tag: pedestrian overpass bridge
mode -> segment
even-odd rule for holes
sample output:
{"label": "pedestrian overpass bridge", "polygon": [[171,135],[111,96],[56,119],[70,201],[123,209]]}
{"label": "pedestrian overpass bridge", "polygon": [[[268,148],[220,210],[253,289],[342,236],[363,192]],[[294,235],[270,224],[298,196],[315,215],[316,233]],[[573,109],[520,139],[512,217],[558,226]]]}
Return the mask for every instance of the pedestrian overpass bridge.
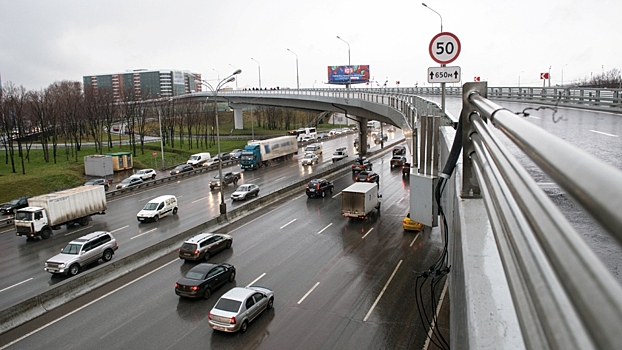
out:
{"label": "pedestrian overpass bridge", "polygon": [[607,270],[566,219],[493,132],[494,127],[506,136],[618,241],[622,241],[622,172],[563,140],[550,134],[494,102],[516,101],[539,105],[568,105],[573,107],[622,113],[622,90],[550,88],[492,88],[483,83],[467,83],[463,87],[449,89],[446,94],[462,99],[462,110],[457,118],[443,111],[439,105],[426,99],[426,95],[441,95],[438,88],[259,90],[194,93],[189,97],[229,103],[234,110],[235,128],[242,128],[241,107],[252,105],[276,106],[343,113],[360,122],[359,136],[363,145],[368,120],[378,120],[402,128],[408,140],[415,165],[411,174],[411,216],[429,226],[439,226],[447,248],[440,260],[419,276],[432,280],[445,274],[449,276],[451,347],[470,349],[619,349],[622,343],[622,288]]}

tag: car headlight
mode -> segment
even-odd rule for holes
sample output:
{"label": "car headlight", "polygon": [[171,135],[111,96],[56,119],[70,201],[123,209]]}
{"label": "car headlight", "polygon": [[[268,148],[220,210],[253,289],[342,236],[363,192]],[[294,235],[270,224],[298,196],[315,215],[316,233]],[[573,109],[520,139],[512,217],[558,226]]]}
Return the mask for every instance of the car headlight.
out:
{"label": "car headlight", "polygon": [[63,268],[67,265],[64,263],[63,263],[59,264],[60,269],[61,268]]}

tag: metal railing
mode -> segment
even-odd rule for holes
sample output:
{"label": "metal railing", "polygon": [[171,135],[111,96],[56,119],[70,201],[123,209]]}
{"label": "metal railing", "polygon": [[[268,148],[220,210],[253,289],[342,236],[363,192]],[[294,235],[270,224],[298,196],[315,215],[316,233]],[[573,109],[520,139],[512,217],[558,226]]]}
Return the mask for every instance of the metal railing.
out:
{"label": "metal railing", "polygon": [[494,233],[523,337],[528,349],[618,349],[622,340],[622,289],[568,221],[491,130],[493,125],[512,141],[617,240],[622,241],[622,172],[563,140],[554,136],[488,99],[491,90],[483,83],[466,83],[463,88],[461,117],[463,148],[463,171],[462,198],[483,197],[491,226]]}

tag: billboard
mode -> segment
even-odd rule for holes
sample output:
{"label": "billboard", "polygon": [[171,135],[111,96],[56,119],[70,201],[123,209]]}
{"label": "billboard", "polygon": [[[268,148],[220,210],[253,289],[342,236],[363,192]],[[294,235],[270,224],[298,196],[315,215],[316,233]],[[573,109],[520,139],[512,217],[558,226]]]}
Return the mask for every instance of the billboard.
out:
{"label": "billboard", "polygon": [[353,65],[349,66],[328,66],[328,84],[352,84],[365,83],[370,80],[369,65]]}

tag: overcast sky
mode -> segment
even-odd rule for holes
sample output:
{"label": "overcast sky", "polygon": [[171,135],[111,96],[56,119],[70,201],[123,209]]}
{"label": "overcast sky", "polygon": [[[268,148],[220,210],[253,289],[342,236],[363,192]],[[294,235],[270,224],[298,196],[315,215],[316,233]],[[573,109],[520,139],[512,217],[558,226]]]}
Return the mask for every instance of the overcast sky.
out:
{"label": "overcast sky", "polygon": [[[428,51],[429,42],[440,30],[441,18],[418,1],[380,0],[245,0],[216,1],[212,0],[79,0],[0,0],[0,73],[4,85],[8,81],[36,91],[60,80],[82,81],[82,76],[117,73],[139,69],[176,69],[201,73],[204,79],[214,82],[233,72],[235,67],[243,70],[237,86],[257,86],[260,66],[262,87],[296,87],[296,57],[288,48],[298,55],[300,87],[327,87],[327,66],[348,64],[348,45],[335,37],[339,36],[350,44],[352,65],[369,64],[372,80],[392,86],[399,80],[401,86],[427,85],[427,68],[439,66],[431,58]],[[462,47],[459,58],[448,66],[461,66],[463,82],[471,82],[476,75],[491,86],[517,86],[541,86],[540,73],[551,71],[551,85],[564,83],[622,67],[622,0],[473,0],[427,0],[426,4],[442,16],[443,31],[454,33],[459,39]]]}

